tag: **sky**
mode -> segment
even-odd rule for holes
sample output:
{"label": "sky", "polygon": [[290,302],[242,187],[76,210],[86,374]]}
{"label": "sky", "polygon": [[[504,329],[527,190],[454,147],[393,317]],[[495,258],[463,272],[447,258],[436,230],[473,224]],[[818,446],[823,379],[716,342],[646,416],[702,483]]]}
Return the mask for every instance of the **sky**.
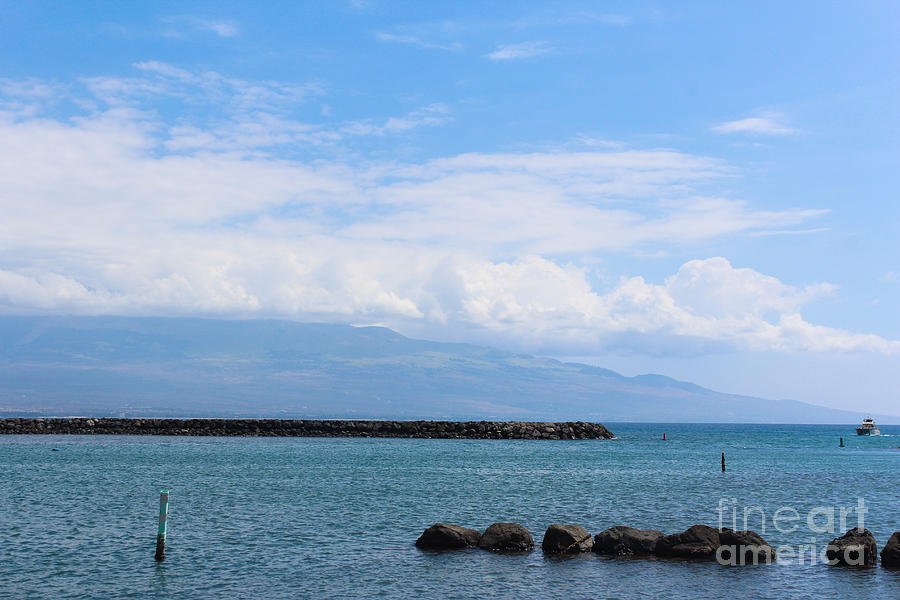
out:
{"label": "sky", "polygon": [[477,343],[604,366],[628,374],[661,373],[722,391],[802,400],[836,408],[900,414],[900,201],[900,5],[895,2],[518,2],[512,3],[339,1],[310,3],[154,2],[0,2],[0,314],[94,314],[272,318],[387,326],[412,337]]}

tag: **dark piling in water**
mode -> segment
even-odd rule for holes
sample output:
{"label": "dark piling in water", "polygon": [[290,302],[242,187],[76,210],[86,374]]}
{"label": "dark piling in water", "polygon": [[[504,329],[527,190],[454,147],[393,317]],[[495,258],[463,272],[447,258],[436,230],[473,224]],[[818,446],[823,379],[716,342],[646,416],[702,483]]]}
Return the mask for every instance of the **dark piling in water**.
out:
{"label": "dark piling in water", "polygon": [[727,471],[726,470],[725,453],[723,452],[722,451],[721,458],[721,471],[723,472]]}
{"label": "dark piling in water", "polygon": [[167,525],[168,497],[168,490],[163,490],[160,494],[160,500],[159,521],[155,557],[157,562],[164,560],[165,556],[165,552]]}

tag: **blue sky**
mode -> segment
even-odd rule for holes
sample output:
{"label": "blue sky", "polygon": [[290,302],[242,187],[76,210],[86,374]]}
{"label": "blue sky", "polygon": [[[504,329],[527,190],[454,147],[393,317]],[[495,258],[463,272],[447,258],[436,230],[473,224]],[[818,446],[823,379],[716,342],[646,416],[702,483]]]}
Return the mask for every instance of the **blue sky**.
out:
{"label": "blue sky", "polygon": [[800,399],[837,407],[900,413],[896,373],[900,364],[900,216],[898,162],[900,7],[896,3],[752,2],[391,3],[374,1],[316,3],[0,3],[0,252],[0,310],[6,313],[157,314],[286,318],[386,325],[418,337],[468,341],[592,362],[629,373],[660,372],[727,391]]}

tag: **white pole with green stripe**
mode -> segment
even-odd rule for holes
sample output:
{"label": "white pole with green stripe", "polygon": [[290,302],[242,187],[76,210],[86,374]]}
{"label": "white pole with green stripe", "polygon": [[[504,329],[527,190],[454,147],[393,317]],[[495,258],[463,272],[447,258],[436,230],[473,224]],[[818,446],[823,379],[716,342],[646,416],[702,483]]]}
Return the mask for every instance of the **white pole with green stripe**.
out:
{"label": "white pole with green stripe", "polygon": [[168,490],[162,490],[160,494],[160,503],[159,520],[155,559],[157,561],[162,561],[165,557],[165,551],[167,524],[168,500],[169,493]]}

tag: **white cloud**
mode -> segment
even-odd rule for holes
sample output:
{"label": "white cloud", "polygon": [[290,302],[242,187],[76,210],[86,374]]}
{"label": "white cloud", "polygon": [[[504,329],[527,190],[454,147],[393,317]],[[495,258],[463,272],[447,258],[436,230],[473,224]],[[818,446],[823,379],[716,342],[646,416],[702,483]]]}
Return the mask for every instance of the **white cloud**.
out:
{"label": "white cloud", "polygon": [[485,56],[493,60],[510,60],[526,58],[547,54],[553,50],[552,46],[546,41],[530,41],[521,43],[502,45],[498,46],[494,51]]}
{"label": "white cloud", "polygon": [[21,80],[0,78],[0,111],[12,118],[36,118],[59,103],[65,92],[64,87],[34,78],[30,78]]}
{"label": "white cloud", "polygon": [[810,324],[796,311],[810,300],[833,290],[833,286],[820,284],[798,289],[749,269],[735,269],[723,258],[689,261],[663,284],[652,284],[639,277],[625,278],[606,294],[591,289],[584,271],[572,266],[561,266],[536,256],[508,263],[486,265],[460,273],[466,293],[459,302],[463,321],[478,324],[497,336],[534,348],[580,349],[591,352],[619,348],[654,352],[671,341],[671,347],[689,351],[712,347],[762,350],[809,351],[865,351],[890,354],[900,350],[900,343],[878,337]]}
{"label": "white cloud", "polygon": [[187,15],[175,15],[161,18],[160,21],[170,27],[163,32],[163,36],[175,38],[187,38],[189,30],[214,33],[217,36],[225,38],[235,37],[240,34],[240,29],[237,23],[231,20],[213,19]]}
{"label": "white cloud", "polygon": [[785,122],[785,116],[779,113],[769,112],[756,117],[750,117],[733,121],[728,121],[712,127],[712,131],[719,134],[742,133],[761,135],[773,135],[780,136],[802,134],[801,130],[788,126]]}
{"label": "white cloud", "polygon": [[435,103],[411,112],[401,117],[391,117],[379,124],[375,123],[370,120],[347,123],[341,127],[341,132],[353,135],[382,135],[407,131],[424,126],[434,126],[446,123],[449,119],[450,108],[445,103]]}
{"label": "white cloud", "polygon": [[[64,120],[18,111],[0,112],[0,301],[0,310],[88,313],[268,316],[353,322],[373,321],[434,337],[461,330],[467,338],[540,351],[595,352],[617,347],[652,352],[664,347],[702,351],[711,347],[789,350],[895,352],[897,342],[808,323],[799,314],[804,305],[835,290],[826,283],[795,287],[750,269],[736,269],[721,257],[688,262],[661,284],[630,276],[606,290],[592,286],[591,258],[617,252],[656,252],[688,243],[795,227],[823,212],[811,210],[765,210],[709,192],[709,186],[738,174],[721,160],[666,150],[617,149],[585,152],[472,153],[411,163],[318,158],[312,162],[251,152],[280,134],[296,140],[328,133],[275,114],[257,130],[239,129],[228,137],[223,124],[171,124],[143,107],[146,95],[206,94],[209,98],[256,96],[276,111],[284,107],[285,88],[186,71],[158,63],[141,64],[152,77],[100,86],[117,100],[105,110]],[[448,108],[434,105],[392,121],[374,121],[372,135],[405,131],[430,118],[445,119]]]}
{"label": "white cloud", "polygon": [[532,28],[540,28],[544,29],[549,26],[558,25],[598,24],[619,27],[629,26],[634,20],[632,16],[620,13],[606,13],[589,10],[582,10],[574,12],[566,12],[550,10],[544,10],[535,14],[514,20],[512,24],[515,28],[521,29]]}
{"label": "white cloud", "polygon": [[448,42],[444,43],[431,41],[426,40],[411,34],[402,34],[383,32],[379,32],[374,35],[380,41],[414,45],[426,48],[453,51],[462,49],[462,44],[458,42]]}
{"label": "white cloud", "polygon": [[666,280],[665,289],[678,305],[696,314],[722,318],[728,317],[737,318],[746,315],[762,318],[771,313],[780,314],[793,314],[803,306],[816,298],[832,294],[837,289],[829,284],[817,284],[799,289],[785,284],[773,277],[764,275],[752,269],[746,268],[735,269],[725,258],[714,258],[703,261],[695,260],[684,264],[675,275]]}
{"label": "white cloud", "polygon": [[233,37],[238,35],[239,31],[238,27],[232,23],[220,21],[203,21],[202,23],[204,27],[214,32],[221,37]]}
{"label": "white cloud", "polygon": [[[323,86],[317,83],[291,84],[274,81],[254,81],[225,76],[217,72],[188,70],[160,61],[144,61],[133,64],[139,74],[129,77],[91,77],[81,81],[89,93],[87,98],[77,99],[95,113],[109,107],[143,111],[143,121],[166,133],[163,143],[168,151],[179,152],[207,150],[257,153],[279,147],[321,148],[328,147],[349,136],[378,136],[402,134],[419,127],[442,125],[450,120],[451,107],[442,103],[433,103],[398,116],[326,124],[308,122],[298,118],[307,102],[325,94]],[[180,102],[183,108],[171,119],[155,114],[160,98]],[[318,112],[320,117],[329,117],[332,111],[323,107]],[[69,89],[68,93],[77,98],[77,91]],[[5,106],[0,96],[0,107]]]}
{"label": "white cloud", "polygon": [[774,230],[754,232],[752,235],[759,237],[766,236],[771,236],[786,235],[790,236],[803,235],[809,235],[827,232],[832,228],[824,227],[819,228],[796,229]]}
{"label": "white cloud", "polygon": [[633,20],[631,16],[620,14],[607,13],[594,16],[598,22],[609,25],[613,25],[623,27],[629,25]]}
{"label": "white cloud", "polygon": [[560,19],[560,23],[581,23],[585,22],[590,23],[594,22],[606,25],[621,27],[625,27],[633,22],[633,17],[624,14],[614,13],[598,13],[590,11],[583,11]]}
{"label": "white cloud", "polygon": [[464,45],[455,38],[463,31],[461,25],[454,21],[438,21],[399,26],[390,31],[383,31],[375,32],[374,36],[379,41],[389,43],[407,44],[429,49],[436,49],[448,51],[457,51],[463,49]]}

